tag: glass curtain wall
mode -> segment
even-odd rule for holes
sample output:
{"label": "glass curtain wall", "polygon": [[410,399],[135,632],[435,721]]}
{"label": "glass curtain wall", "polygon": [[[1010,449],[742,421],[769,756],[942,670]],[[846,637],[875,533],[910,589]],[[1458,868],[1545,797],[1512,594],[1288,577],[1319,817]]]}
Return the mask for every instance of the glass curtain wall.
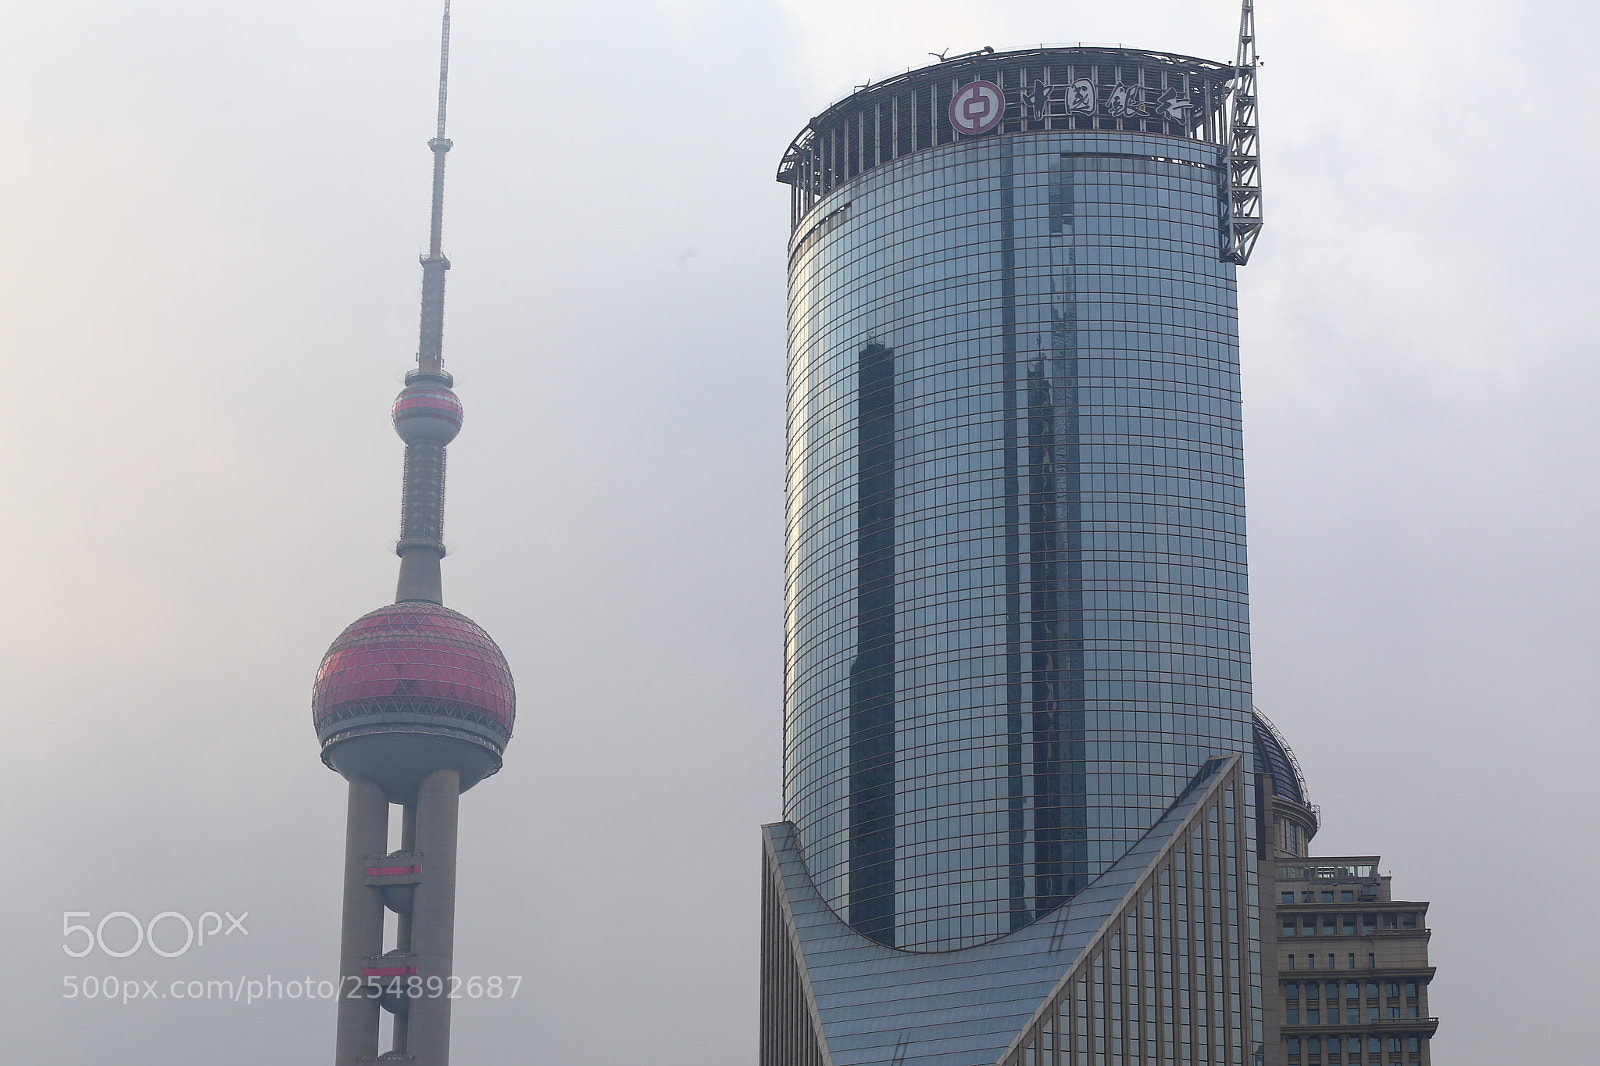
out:
{"label": "glass curtain wall", "polygon": [[1082,889],[1148,829],[1208,757],[1250,751],[1250,688],[1234,268],[1218,255],[1225,174],[1215,145],[1125,132],[1053,132],[982,138],[915,153],[873,168],[826,195],[800,219],[790,248],[785,803],[818,890],[861,933],[898,948],[941,951],[985,941],[1025,925]]}

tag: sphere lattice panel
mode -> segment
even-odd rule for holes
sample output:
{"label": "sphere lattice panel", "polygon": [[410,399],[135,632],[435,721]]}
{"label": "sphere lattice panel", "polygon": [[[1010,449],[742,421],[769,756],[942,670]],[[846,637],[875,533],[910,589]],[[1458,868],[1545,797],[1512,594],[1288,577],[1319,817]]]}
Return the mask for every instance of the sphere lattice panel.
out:
{"label": "sphere lattice panel", "polygon": [[344,775],[372,777],[393,795],[409,794],[426,774],[448,766],[458,770],[464,789],[496,771],[515,720],[515,686],[504,655],[486,631],[461,613],[427,602],[401,602],[376,609],[351,624],[331,645],[318,671],[313,692],[313,715],[325,762]]}

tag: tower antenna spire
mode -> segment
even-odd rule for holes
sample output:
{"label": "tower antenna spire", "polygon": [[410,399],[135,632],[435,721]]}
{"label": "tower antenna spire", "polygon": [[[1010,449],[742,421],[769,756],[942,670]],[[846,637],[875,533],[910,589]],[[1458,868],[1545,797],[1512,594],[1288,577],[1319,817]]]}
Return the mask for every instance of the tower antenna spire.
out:
{"label": "tower antenna spire", "polygon": [[[430,256],[435,257],[441,255],[443,187],[443,154],[448,151],[451,144],[446,137],[446,130],[450,29],[450,0],[446,0],[442,20],[440,70],[437,109],[437,124],[436,137],[429,143],[435,152],[436,163],[432,191],[432,209],[430,243]],[[435,147],[442,143],[443,148]]]}
{"label": "tower antenna spire", "polygon": [[1242,0],[1238,43],[1234,71],[1233,89],[1228,106],[1228,157],[1229,175],[1228,218],[1224,258],[1239,265],[1247,263],[1263,224],[1256,72],[1257,64],[1254,0]]}
{"label": "tower antenna spire", "polygon": [[446,135],[446,122],[450,29],[450,1],[446,0],[442,18],[440,67],[436,135],[427,143],[433,154],[433,169],[429,248],[428,255],[422,259],[423,281],[420,334],[417,359],[419,372],[438,375],[442,373],[442,339],[445,272],[451,267],[442,250],[442,223],[446,156],[454,144]]}

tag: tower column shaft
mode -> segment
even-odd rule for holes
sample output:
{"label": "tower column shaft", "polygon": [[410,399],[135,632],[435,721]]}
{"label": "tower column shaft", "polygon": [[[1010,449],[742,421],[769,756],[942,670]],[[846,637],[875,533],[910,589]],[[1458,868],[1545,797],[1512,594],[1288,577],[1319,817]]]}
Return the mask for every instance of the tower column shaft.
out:
{"label": "tower column shaft", "polygon": [[460,779],[455,769],[443,769],[426,776],[418,790],[416,806],[416,838],[423,868],[423,880],[417,885],[411,918],[411,948],[418,956],[418,968],[425,991],[434,977],[439,977],[440,995],[426,994],[412,1001],[408,1012],[406,1048],[420,1066],[448,1066],[451,1002],[449,998],[453,961],[454,912]]}
{"label": "tower column shaft", "polygon": [[442,537],[446,454],[445,446],[437,441],[422,440],[407,444],[405,456],[400,539],[397,548],[401,562],[396,601],[443,602],[440,563],[444,550]]}
{"label": "tower column shaft", "polygon": [[421,601],[432,603],[442,603],[442,580],[439,553],[428,546],[404,550],[400,555],[401,565],[396,590],[396,602]]}
{"label": "tower column shaft", "polygon": [[352,776],[349,783],[336,1052],[336,1066],[356,1066],[361,1058],[375,1058],[378,1052],[380,1008],[376,999],[350,998],[348,994],[362,981],[363,958],[383,952],[384,903],[379,891],[367,884],[366,873],[369,856],[387,853],[389,800],[383,790],[371,780]]}
{"label": "tower column shaft", "polygon": [[[416,852],[416,805],[413,803],[402,806],[401,851],[411,853]],[[412,917],[410,913],[398,913],[397,918],[397,926],[396,949],[404,951],[412,950]]]}
{"label": "tower column shaft", "polygon": [[[439,252],[439,223],[442,201],[436,197],[434,205],[433,247],[431,257],[423,260],[423,281],[419,333],[418,366],[422,371],[437,373],[442,369],[442,340],[444,307],[445,271],[449,269],[449,261]],[[436,180],[442,193],[443,152],[436,154]]]}

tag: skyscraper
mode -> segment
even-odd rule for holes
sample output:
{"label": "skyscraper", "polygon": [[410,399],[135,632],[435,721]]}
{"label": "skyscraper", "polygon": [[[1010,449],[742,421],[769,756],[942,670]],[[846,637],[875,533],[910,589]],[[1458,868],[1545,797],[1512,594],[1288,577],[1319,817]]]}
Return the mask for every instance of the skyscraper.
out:
{"label": "skyscraper", "polygon": [[[514,685],[505,658],[487,633],[465,616],[442,605],[441,571],[446,448],[462,427],[462,409],[442,357],[445,272],[451,267],[441,245],[445,160],[452,143],[445,135],[450,16],[447,0],[443,18],[436,136],[427,143],[434,157],[429,252],[421,261],[423,276],[418,359],[391,411],[395,428],[405,445],[396,602],[368,613],[347,627],[328,649],[315,680],[312,712],[324,762],[349,781],[336,1066],[384,1060],[446,1066],[449,1056],[458,811],[460,794],[499,769],[516,713]],[[379,1055],[380,1008],[393,1015],[393,1047]],[[389,851],[390,805],[400,806],[399,850]],[[386,912],[395,913],[394,949],[384,952]]]}
{"label": "skyscraper", "polygon": [[778,1064],[1247,1063],[1261,1050],[1259,926],[1235,277],[1259,234],[1253,10],[1246,0],[1234,64],[1122,48],[984,49],[869,86],[815,117],[785,153],[778,179],[790,185],[784,821],[765,830],[762,1060]]}

